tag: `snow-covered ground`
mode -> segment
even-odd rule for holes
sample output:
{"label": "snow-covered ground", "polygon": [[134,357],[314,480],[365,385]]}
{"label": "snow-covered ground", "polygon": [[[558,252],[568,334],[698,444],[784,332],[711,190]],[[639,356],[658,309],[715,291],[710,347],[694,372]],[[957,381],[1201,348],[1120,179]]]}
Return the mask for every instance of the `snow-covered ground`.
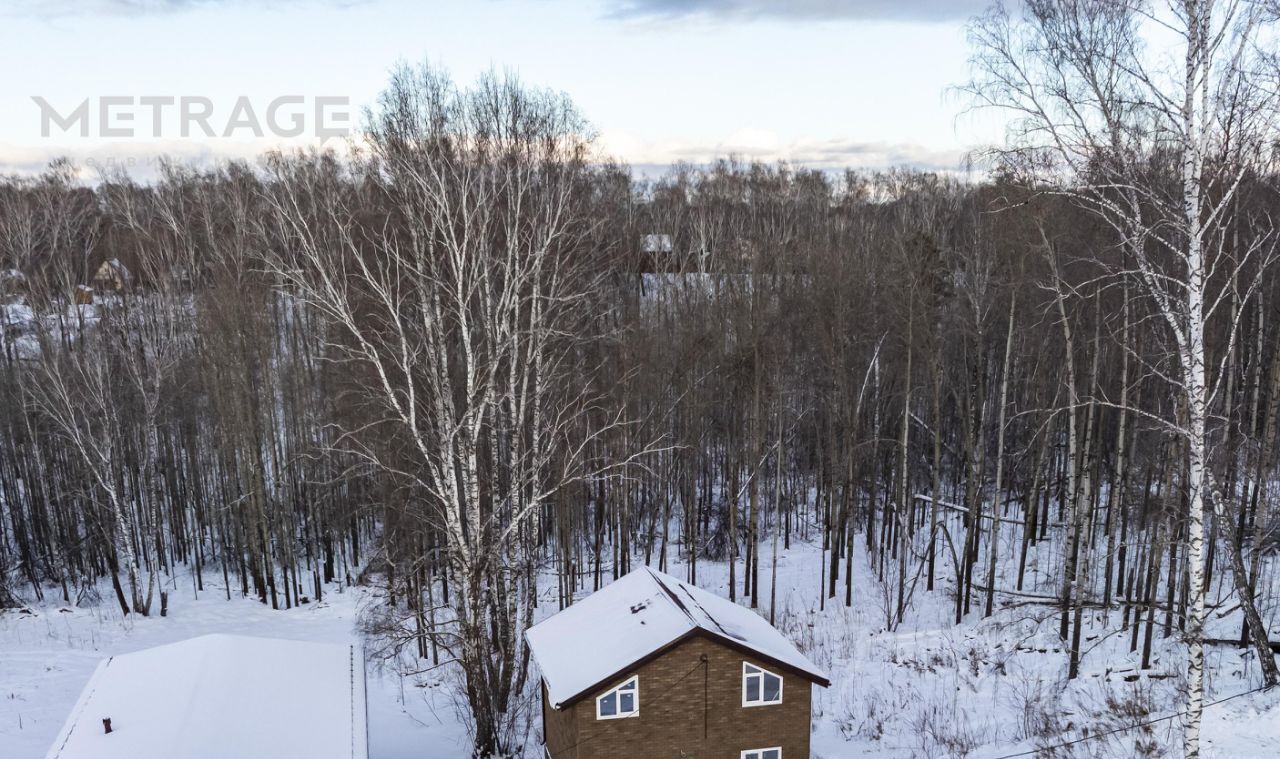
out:
{"label": "snow-covered ground", "polygon": [[[74,609],[52,605],[31,608],[34,613],[0,612],[0,756],[4,759],[39,759],[44,756],[100,658],[211,633],[231,633],[302,640],[345,643],[356,640],[355,619],[367,592],[360,588],[328,593],[322,602],[276,612],[252,599],[227,599],[221,590],[208,586],[196,601],[189,586],[183,591],[180,584],[173,592],[168,616],[124,620],[109,600],[93,609]],[[400,757],[427,759],[467,756],[467,737],[445,688],[416,688],[370,666],[368,685],[370,753],[377,759]]]}
{"label": "snow-covered ground", "polygon": [[[799,544],[782,554],[778,567],[778,626],[832,679],[832,688],[814,691],[814,757],[960,757],[996,759],[1177,714],[1183,665],[1177,635],[1163,640],[1158,618],[1153,668],[1141,673],[1115,610],[1105,625],[1100,611],[1087,617],[1081,677],[1065,686],[1066,656],[1057,637],[1057,617],[1052,607],[1011,596],[991,619],[981,620],[979,598],[965,623],[953,625],[949,578],[932,594],[919,587],[902,624],[892,631],[885,630],[884,595],[860,547],[854,560],[854,606],[843,607],[843,577],[839,597],[819,610],[819,549]],[[0,758],[41,758],[100,658],[207,633],[221,632],[333,642],[355,640],[357,613],[371,595],[362,587],[330,592],[322,603],[276,612],[253,600],[227,597],[211,586],[197,600],[180,579],[172,592],[168,618],[124,619],[110,603],[79,610],[50,605],[0,614]],[[467,755],[467,737],[442,670],[405,680],[371,666],[369,676],[369,739],[372,759],[461,759]],[[1204,756],[1227,759],[1280,756],[1280,693],[1254,693],[1211,706],[1205,711]],[[1180,755],[1177,716],[1144,728],[1088,740],[1046,756],[1115,757]],[[1209,651],[1211,702],[1258,687],[1257,669],[1241,649],[1214,646]],[[702,562],[699,567],[698,585],[726,596],[727,568],[723,563]],[[767,618],[771,552],[766,544],[761,560],[761,611]],[[1240,622],[1235,614],[1214,619],[1215,635],[1234,637]],[[550,581],[540,617],[555,609]],[[939,578],[951,573],[939,557]],[[683,567],[671,566],[667,572],[683,578]]]}

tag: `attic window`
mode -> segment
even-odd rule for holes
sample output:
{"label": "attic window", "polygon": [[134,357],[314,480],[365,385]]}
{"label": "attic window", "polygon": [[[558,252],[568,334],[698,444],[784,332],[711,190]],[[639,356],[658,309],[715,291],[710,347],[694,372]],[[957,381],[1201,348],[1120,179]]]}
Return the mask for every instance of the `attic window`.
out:
{"label": "attic window", "polygon": [[[744,662],[743,667],[743,707],[752,706],[773,705],[782,703],[782,678],[777,675]],[[755,759],[779,759],[762,753]],[[764,753],[773,749],[765,749]],[[746,754],[743,759],[749,759]]]}
{"label": "attic window", "polygon": [[748,750],[741,753],[741,759],[781,759],[782,751],[781,747],[775,747],[773,748]]}
{"label": "attic window", "polygon": [[638,717],[639,713],[638,694],[638,678],[633,677],[596,699],[597,720],[634,717]]}

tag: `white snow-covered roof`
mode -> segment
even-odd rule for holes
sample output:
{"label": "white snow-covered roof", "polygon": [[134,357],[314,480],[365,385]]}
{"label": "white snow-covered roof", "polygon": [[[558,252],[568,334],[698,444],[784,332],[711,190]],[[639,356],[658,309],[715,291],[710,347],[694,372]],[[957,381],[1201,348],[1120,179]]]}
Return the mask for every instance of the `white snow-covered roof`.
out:
{"label": "white snow-covered roof", "polygon": [[670,253],[673,249],[673,245],[671,236],[666,234],[647,234],[641,236],[641,246],[642,252],[651,253]]}
{"label": "white snow-covered roof", "polygon": [[824,686],[828,684],[825,675],[774,627],[752,610],[645,566],[633,571],[591,595],[527,630],[525,635],[548,690],[550,702],[558,708],[626,671],[648,656],[692,634],[704,634],[732,646],[748,649],[763,659],[773,661]]}
{"label": "white snow-covered roof", "polygon": [[[208,635],[102,660],[45,759],[358,759],[367,759],[364,657],[356,646],[228,635]],[[106,734],[102,719],[111,718],[112,733]]]}
{"label": "white snow-covered roof", "polygon": [[103,262],[100,266],[95,274],[95,279],[108,276],[110,272],[114,271],[116,275],[120,278],[122,282],[127,283],[131,281],[132,275],[129,269],[117,258],[112,258]]}

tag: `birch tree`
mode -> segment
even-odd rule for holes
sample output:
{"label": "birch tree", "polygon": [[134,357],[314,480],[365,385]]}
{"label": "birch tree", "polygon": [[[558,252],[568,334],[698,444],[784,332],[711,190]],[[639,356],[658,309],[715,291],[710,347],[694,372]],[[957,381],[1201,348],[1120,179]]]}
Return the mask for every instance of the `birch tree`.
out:
{"label": "birch tree", "polygon": [[507,756],[517,747],[529,658],[521,634],[531,623],[537,595],[535,553],[546,508],[573,483],[621,471],[639,454],[624,454],[599,464],[590,456],[624,425],[619,410],[598,406],[591,376],[592,313],[606,277],[585,211],[590,146],[588,127],[567,100],[552,93],[526,89],[513,79],[489,75],[466,91],[432,67],[398,69],[368,123],[369,163],[357,166],[372,197],[391,210],[368,224],[360,200],[341,176],[305,159],[276,159],[270,204],[284,253],[272,262],[277,275],[332,326],[325,352],[348,368],[360,402],[377,410],[371,420],[342,430],[341,440],[373,466],[409,484],[408,522],[444,534],[452,587],[448,620],[429,632],[461,667],[466,704],[475,725],[475,757]]}
{"label": "birch tree", "polygon": [[1204,334],[1215,316],[1230,321],[1228,342],[1235,339],[1238,313],[1232,313],[1220,280],[1237,270],[1254,271],[1265,264],[1263,239],[1255,237],[1229,249],[1227,243],[1235,195],[1275,132],[1276,83],[1264,79],[1268,14],[1262,3],[1245,0],[1067,0],[1030,0],[1018,17],[999,5],[971,25],[974,78],[965,88],[979,106],[995,107],[1011,115],[1008,145],[995,152],[1042,191],[1064,195],[1090,209],[1110,226],[1133,266],[1115,273],[1139,281],[1166,328],[1167,345],[1177,370],[1163,377],[1181,396],[1184,414],[1160,420],[1183,439],[1187,453],[1185,530],[1190,594],[1185,634],[1188,662],[1184,753],[1197,758],[1204,687],[1204,532],[1211,460],[1210,411],[1221,375],[1211,368]]}

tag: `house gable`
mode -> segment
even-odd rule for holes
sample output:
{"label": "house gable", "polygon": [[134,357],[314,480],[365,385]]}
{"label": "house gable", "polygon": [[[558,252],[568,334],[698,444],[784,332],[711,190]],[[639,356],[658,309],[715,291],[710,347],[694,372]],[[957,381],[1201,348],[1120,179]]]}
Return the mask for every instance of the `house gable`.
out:
{"label": "house gable", "polygon": [[575,695],[560,703],[559,707],[564,708],[583,701],[609,684],[621,680],[624,676],[665,655],[693,639],[701,638],[734,651],[745,660],[761,661],[760,665],[775,671],[780,670],[810,683],[829,688],[830,682],[824,677],[818,677],[786,663],[762,654],[735,640],[717,635],[701,628],[696,628],[624,668],[612,673]]}
{"label": "house gable", "polygon": [[111,258],[103,261],[96,271],[93,277],[93,284],[100,289],[121,290],[129,286],[132,282],[132,274],[126,266],[117,258]]}
{"label": "house gable", "polygon": [[[526,631],[526,638],[541,672],[552,706],[561,707],[578,702],[588,693],[693,638],[707,639],[769,663],[770,668],[784,670],[825,687],[829,684],[824,674],[776,629],[754,611],[647,567],[641,567]],[[582,651],[593,651],[591,656],[583,656]]]}
{"label": "house gable", "polygon": [[[708,634],[691,634],[620,675],[558,710],[543,698],[548,753],[554,759],[595,759],[599,757],[676,757],[684,755],[738,757],[743,750],[782,746],[784,757],[808,757],[812,684],[809,678],[744,651]],[[744,707],[741,701],[743,662],[779,672],[784,681],[784,700],[778,705]],[[625,679],[635,676],[639,682],[639,716],[623,719],[597,719],[595,700]]]}

